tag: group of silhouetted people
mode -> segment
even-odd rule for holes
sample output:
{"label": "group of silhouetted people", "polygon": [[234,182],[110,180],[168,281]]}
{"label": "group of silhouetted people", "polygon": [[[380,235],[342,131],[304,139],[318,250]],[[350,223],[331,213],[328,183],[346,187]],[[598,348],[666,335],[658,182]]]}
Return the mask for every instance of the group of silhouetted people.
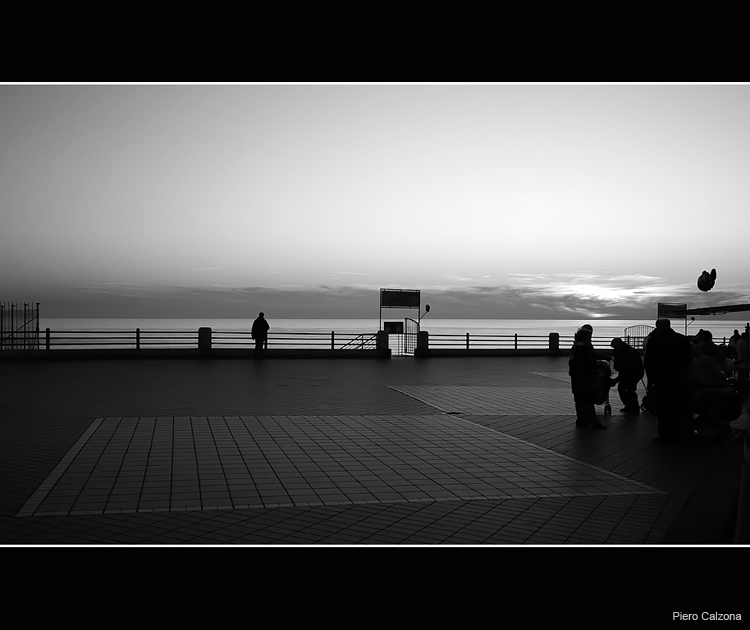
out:
{"label": "group of silhouetted people", "polygon": [[575,405],[577,427],[605,428],[596,414],[595,404],[601,404],[601,388],[617,386],[619,395],[624,405],[620,412],[626,414],[638,414],[641,408],[637,391],[638,384],[646,375],[648,382],[647,393],[642,405],[658,416],[658,435],[665,439],[676,437],[695,423],[727,423],[741,415],[745,383],[748,373],[748,335],[735,330],[728,345],[714,343],[711,332],[702,330],[691,338],[676,332],[668,319],[658,319],[654,330],[644,339],[644,356],[620,338],[612,339],[614,367],[618,377],[611,379],[603,368],[604,361],[597,360],[591,340],[594,328],[585,324],[575,334],[569,361],[569,372]]}

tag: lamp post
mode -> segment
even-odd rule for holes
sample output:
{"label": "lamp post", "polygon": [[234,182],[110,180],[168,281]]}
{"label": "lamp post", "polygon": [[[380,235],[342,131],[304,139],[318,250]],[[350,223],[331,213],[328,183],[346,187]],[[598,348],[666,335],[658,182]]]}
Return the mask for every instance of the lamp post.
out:
{"label": "lamp post", "polygon": [[419,317],[418,322],[418,331],[422,330],[421,329],[421,321],[422,317],[426,316],[430,311],[430,305],[428,304],[426,305],[425,306],[425,313],[421,316]]}

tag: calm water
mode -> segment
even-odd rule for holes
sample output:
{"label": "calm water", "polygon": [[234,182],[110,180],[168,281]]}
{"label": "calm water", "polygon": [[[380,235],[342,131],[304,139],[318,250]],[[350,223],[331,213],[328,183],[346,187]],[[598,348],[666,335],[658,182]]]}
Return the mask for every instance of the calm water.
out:
{"label": "calm water", "polygon": [[[626,327],[637,325],[653,325],[654,320],[550,320],[528,319],[433,319],[427,316],[422,319],[421,328],[432,335],[443,334],[453,334],[522,335],[547,335],[551,332],[556,332],[565,337],[573,335],[580,325],[588,323],[594,327],[594,337],[609,337],[622,336]],[[88,330],[115,331],[134,331],[137,327],[144,331],[170,331],[181,330],[193,331],[206,326],[218,331],[249,331],[252,324],[252,319],[196,319],[134,318],[104,319],[94,318],[40,318],[40,329],[49,328],[53,331]],[[379,329],[379,319],[268,319],[273,333],[301,332],[374,333]],[[688,334],[692,334],[703,328],[711,331],[715,338],[729,337],[735,329],[744,330],[747,321],[735,320],[721,320],[709,317],[697,318],[688,328]],[[684,323],[675,321],[672,326],[679,332],[685,333]],[[396,317],[390,316],[382,321],[404,321]]]}

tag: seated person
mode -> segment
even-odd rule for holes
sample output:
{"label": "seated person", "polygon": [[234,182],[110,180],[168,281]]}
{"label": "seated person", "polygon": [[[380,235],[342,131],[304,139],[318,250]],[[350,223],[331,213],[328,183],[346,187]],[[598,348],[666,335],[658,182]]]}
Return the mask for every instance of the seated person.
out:
{"label": "seated person", "polygon": [[701,329],[690,341],[694,356],[698,358],[705,354],[713,354],[716,350],[717,347],[713,340],[712,333],[707,330]]}
{"label": "seated person", "polygon": [[730,352],[727,346],[721,345],[717,347],[715,359],[717,365],[727,378],[732,378],[735,370],[734,362],[730,357]]}
{"label": "seated person", "polygon": [[689,369],[689,376],[693,413],[698,415],[697,422],[718,422],[735,420],[741,413],[741,407],[739,398],[734,386],[726,377],[716,362],[715,354],[705,354],[699,359],[694,359]]}

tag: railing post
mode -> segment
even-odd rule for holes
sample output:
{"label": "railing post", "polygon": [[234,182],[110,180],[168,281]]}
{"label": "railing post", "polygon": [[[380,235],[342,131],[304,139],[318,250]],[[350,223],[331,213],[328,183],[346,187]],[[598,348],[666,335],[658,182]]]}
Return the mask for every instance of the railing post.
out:
{"label": "railing post", "polygon": [[466,349],[469,350],[469,334],[467,331],[466,336]]}
{"label": "railing post", "polygon": [[514,349],[517,350],[518,348],[518,334],[516,333],[514,333]]}
{"label": "railing post", "polygon": [[549,350],[556,353],[559,352],[559,333],[553,332],[549,334]]}
{"label": "railing post", "polygon": [[212,341],[212,329],[209,327],[202,327],[198,329],[198,346],[200,350],[206,351],[211,349]]}
{"label": "railing post", "polygon": [[381,330],[377,332],[376,341],[376,348],[381,354],[387,355],[389,350],[389,337],[386,331]]}
{"label": "railing post", "polygon": [[331,350],[334,350],[335,347],[334,342],[334,331],[331,331]]}
{"label": "railing post", "polygon": [[50,350],[51,341],[51,337],[50,328],[46,328],[45,333],[45,348],[46,350]]}
{"label": "railing post", "polygon": [[36,312],[35,335],[35,348],[38,349],[39,345],[39,304],[41,303],[36,303]]}
{"label": "railing post", "polygon": [[428,354],[429,350],[429,335],[428,331],[420,331],[417,333],[416,356]]}
{"label": "railing post", "polygon": [[139,350],[140,348],[140,328],[136,328],[136,349]]}

